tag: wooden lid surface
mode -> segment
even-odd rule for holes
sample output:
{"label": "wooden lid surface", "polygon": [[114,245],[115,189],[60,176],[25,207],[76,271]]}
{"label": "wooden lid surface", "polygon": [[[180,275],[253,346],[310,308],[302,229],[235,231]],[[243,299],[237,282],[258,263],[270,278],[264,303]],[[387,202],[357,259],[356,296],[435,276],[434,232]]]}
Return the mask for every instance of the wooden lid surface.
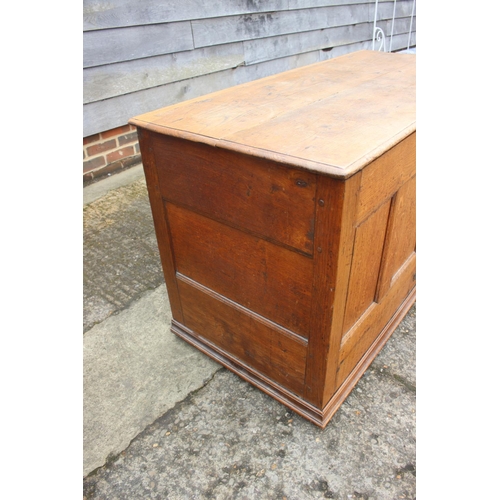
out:
{"label": "wooden lid surface", "polygon": [[416,130],[416,58],[415,54],[359,51],[336,58],[243,84],[144,114],[129,121],[133,125],[164,134],[204,143],[288,164],[342,178],[350,176]]}

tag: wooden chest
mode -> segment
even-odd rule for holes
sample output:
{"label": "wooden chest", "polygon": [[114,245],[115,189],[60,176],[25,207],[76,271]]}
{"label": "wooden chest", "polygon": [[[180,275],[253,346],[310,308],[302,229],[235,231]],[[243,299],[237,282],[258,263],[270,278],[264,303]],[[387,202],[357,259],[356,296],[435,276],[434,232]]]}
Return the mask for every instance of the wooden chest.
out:
{"label": "wooden chest", "polygon": [[129,122],[137,127],[152,211],[173,316],[172,331],[240,376],[315,424],[324,427],[360,378],[415,300],[416,258],[415,214],[416,130],[415,105],[415,55],[360,51],[197,98],[136,117]]}

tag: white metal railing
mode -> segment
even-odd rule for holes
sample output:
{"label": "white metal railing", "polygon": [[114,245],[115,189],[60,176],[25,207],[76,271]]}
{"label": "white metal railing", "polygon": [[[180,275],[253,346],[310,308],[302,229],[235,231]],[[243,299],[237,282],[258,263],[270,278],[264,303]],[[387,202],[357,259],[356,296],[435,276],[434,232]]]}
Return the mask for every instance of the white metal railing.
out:
{"label": "white metal railing", "polygon": [[[387,51],[386,40],[386,36],[383,30],[377,25],[378,9],[378,0],[375,0],[375,8],[374,21],[372,43],[372,50],[384,51],[385,52]],[[389,46],[389,52],[392,52],[392,45],[396,12],[396,8],[397,0],[394,0],[393,5],[393,14],[392,18],[390,39]],[[415,9],[416,0],[413,0],[411,17],[410,20],[410,25],[408,33],[408,37],[407,50],[409,50],[411,41],[412,28]],[[376,43],[378,44],[376,49],[375,47]]]}

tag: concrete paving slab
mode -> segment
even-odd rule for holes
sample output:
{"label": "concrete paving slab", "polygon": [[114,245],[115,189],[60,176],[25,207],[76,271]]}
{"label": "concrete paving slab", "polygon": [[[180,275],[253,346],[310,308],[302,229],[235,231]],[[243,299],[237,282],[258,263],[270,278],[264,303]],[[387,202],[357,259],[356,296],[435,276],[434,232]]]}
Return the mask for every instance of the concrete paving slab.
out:
{"label": "concrete paving slab", "polygon": [[[102,196],[85,206],[83,212],[83,230],[84,242],[83,253],[84,265],[83,288],[84,302],[83,327],[84,333],[94,325],[126,307],[146,291],[156,289],[164,280],[145,180],[143,175],[137,178],[126,171],[105,180],[114,181],[107,192],[100,191]],[[98,185],[91,185],[84,189],[85,194]]]}
{"label": "concrete paving slab", "polygon": [[126,170],[95,182],[85,187],[83,191],[83,204],[84,206],[98,200],[104,196],[109,192],[123,186],[144,178],[144,173],[142,163]]}
{"label": "concrete paving slab", "polygon": [[272,499],[303,500],[323,498],[387,500],[416,499],[415,413],[415,342],[416,308],[413,307],[379,355],[325,429],[320,429],[226,370],[221,368],[207,385],[190,395],[145,429],[116,459],[87,477],[84,482],[84,500],[135,498],[183,500],[192,499]]}
{"label": "concrete paving slab", "polygon": [[83,343],[84,355],[83,379],[84,385],[84,453],[83,476],[103,465],[108,457],[119,453],[126,448],[135,436],[180,401],[205,384],[222,367],[169,332],[171,315],[166,288],[163,284],[154,291],[145,293],[142,297],[128,308],[95,326],[85,334]]}

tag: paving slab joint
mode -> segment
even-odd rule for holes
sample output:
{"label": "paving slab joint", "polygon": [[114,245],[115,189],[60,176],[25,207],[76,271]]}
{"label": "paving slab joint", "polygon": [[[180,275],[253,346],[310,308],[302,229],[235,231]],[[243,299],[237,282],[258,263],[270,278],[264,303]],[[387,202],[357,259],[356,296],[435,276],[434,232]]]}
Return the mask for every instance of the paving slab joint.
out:
{"label": "paving slab joint", "polygon": [[213,372],[211,376],[205,378],[200,386],[188,393],[185,398],[175,403],[173,407],[169,408],[166,412],[161,415],[154,421],[148,425],[141,432],[131,439],[128,445],[123,450],[118,453],[110,453],[106,458],[105,463],[101,466],[94,469],[86,475],[85,475],[83,479],[89,478],[95,475],[101,470],[105,470],[114,464],[121,456],[125,455],[132,444],[137,440],[141,439],[148,431],[152,427],[160,420],[168,417],[169,414],[177,410],[182,405],[189,404],[193,397],[212,382],[216,375],[221,371],[226,370],[222,365]]}

